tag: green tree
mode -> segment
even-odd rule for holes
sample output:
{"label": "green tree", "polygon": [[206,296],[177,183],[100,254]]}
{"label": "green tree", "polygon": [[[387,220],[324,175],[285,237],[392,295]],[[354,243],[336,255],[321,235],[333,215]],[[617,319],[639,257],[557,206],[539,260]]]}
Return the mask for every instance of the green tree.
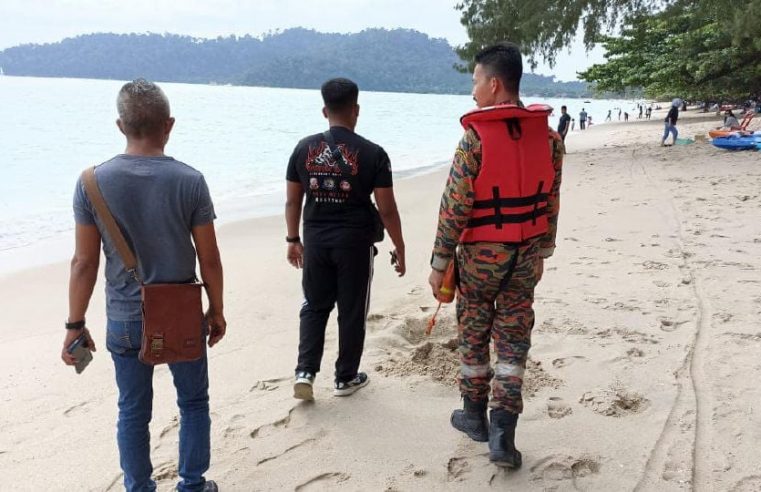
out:
{"label": "green tree", "polygon": [[607,52],[606,63],[594,65],[579,75],[585,80],[595,83],[599,90],[623,92],[632,87],[642,87],[648,96],[657,98],[678,96],[694,99],[738,99],[758,95],[761,84],[761,51],[754,39],[747,39],[746,33],[738,33],[736,25],[740,20],[728,15],[719,5],[676,4],[660,12],[629,17],[619,37],[606,36],[600,39]]}
{"label": "green tree", "polygon": [[508,40],[519,44],[533,68],[540,58],[553,65],[560,50],[569,45],[582,27],[585,46],[590,48],[596,43],[600,35],[613,29],[628,16],[652,10],[664,2],[656,0],[531,0],[464,0],[455,7],[461,12],[461,22],[466,28],[470,41],[456,50],[462,59],[470,61],[480,49],[497,42]]}

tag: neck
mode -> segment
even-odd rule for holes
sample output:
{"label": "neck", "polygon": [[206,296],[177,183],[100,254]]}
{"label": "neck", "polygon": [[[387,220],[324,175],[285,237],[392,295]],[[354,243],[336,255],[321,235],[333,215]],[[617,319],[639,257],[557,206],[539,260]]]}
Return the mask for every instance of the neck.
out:
{"label": "neck", "polygon": [[330,127],[340,127],[345,128],[353,132],[355,128],[355,125],[348,121],[344,119],[340,118],[329,118],[328,121]]}
{"label": "neck", "polygon": [[165,156],[164,151],[164,145],[157,142],[153,139],[128,139],[125,154],[137,156],[156,157],[161,157]]}
{"label": "neck", "polygon": [[517,105],[519,101],[519,96],[520,95],[516,94],[506,93],[507,92],[499,94],[496,98],[498,105],[507,104]]}

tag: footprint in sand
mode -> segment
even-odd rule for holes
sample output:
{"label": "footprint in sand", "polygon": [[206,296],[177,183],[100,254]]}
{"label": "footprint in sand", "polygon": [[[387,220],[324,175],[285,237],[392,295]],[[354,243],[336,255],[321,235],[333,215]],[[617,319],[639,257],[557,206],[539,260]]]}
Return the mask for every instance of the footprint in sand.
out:
{"label": "footprint in sand", "polygon": [[581,356],[568,356],[570,357],[557,358],[552,361],[552,366],[557,369],[568,367],[576,362],[583,361],[588,361],[587,357]]}
{"label": "footprint in sand", "polygon": [[569,456],[552,455],[540,460],[530,468],[531,480],[534,481],[542,482],[545,490],[554,490],[559,487],[564,489],[563,482],[570,482],[573,489],[578,487],[577,480],[599,473],[601,467],[598,460],[592,457],[586,457],[576,458]]}
{"label": "footprint in sand", "polygon": [[291,421],[292,414],[296,407],[294,406],[289,410],[287,415],[284,417],[267,424],[258,427],[251,431],[249,435],[253,439],[259,437],[263,437],[264,432],[276,428],[287,428]]}
{"label": "footprint in sand", "polygon": [[274,378],[263,380],[259,380],[250,388],[249,392],[260,391],[273,391],[279,388],[281,383],[285,382],[290,380],[290,377],[282,377]]}
{"label": "footprint in sand", "polygon": [[177,465],[173,462],[164,462],[154,467],[154,472],[153,476],[156,481],[169,480],[175,480],[178,476]]}
{"label": "footprint in sand", "polygon": [[761,475],[752,475],[743,478],[728,491],[730,492],[756,492],[761,491]]}
{"label": "footprint in sand", "polygon": [[336,485],[348,481],[351,477],[349,474],[336,472],[327,472],[316,476],[304,482],[297,485],[294,490],[298,492],[310,490],[329,490],[331,485]]}
{"label": "footprint in sand", "polygon": [[159,438],[160,439],[162,439],[168,434],[175,429],[177,429],[179,425],[179,419],[177,415],[173,416],[169,424],[164,427],[160,433]]}
{"label": "footprint in sand", "polygon": [[572,414],[572,409],[562,398],[558,397],[550,397],[547,404],[547,410],[549,417],[555,419],[559,419],[571,414]]}
{"label": "footprint in sand", "polygon": [[471,467],[467,460],[463,457],[454,457],[449,460],[447,465],[447,469],[448,473],[447,477],[448,481],[460,481],[464,480],[465,476],[471,471]]}
{"label": "footprint in sand", "polygon": [[613,384],[608,388],[591,392],[586,392],[578,401],[595,412],[602,415],[616,417],[622,417],[642,412],[649,406],[650,402],[647,398],[635,392],[628,390],[619,384]]}

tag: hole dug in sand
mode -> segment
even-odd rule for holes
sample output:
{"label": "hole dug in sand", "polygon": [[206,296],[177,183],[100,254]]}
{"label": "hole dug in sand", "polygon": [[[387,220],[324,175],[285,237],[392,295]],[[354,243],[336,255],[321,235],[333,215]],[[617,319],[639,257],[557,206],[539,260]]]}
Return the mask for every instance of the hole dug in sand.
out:
{"label": "hole dug in sand", "polygon": [[[453,319],[448,317],[440,319],[431,338],[426,338],[423,331],[428,318],[423,318],[413,323],[411,318],[405,319],[404,326],[413,336],[405,339],[413,343],[419,326],[422,343],[409,347],[404,351],[396,353],[382,364],[376,365],[376,371],[388,376],[427,376],[438,382],[449,385],[456,385],[460,364],[458,340],[456,336],[456,327]],[[557,388],[562,381],[548,374],[540,363],[529,358],[524,380],[523,397],[532,397],[541,389],[547,387]],[[492,362],[496,361],[496,356],[492,351],[491,358]]]}
{"label": "hole dug in sand", "polygon": [[596,413],[607,416],[620,417],[642,412],[649,406],[650,401],[643,396],[635,392],[627,390],[621,383],[614,383],[607,389],[584,393],[579,402],[592,409]]}

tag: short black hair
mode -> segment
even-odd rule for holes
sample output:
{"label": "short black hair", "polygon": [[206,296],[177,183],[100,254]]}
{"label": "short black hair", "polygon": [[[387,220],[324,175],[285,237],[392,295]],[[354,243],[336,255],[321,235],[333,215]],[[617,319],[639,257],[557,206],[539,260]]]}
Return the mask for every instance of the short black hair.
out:
{"label": "short black hair", "polygon": [[357,104],[359,90],[357,84],[346,78],[335,78],[329,80],[322,84],[321,88],[321,92],[325,107],[331,112],[344,112]]}
{"label": "short black hair", "polygon": [[567,110],[567,106],[566,105],[562,105],[564,106],[561,106],[561,110]]}
{"label": "short black hair", "polygon": [[517,94],[520,88],[520,81],[523,73],[522,56],[518,45],[511,42],[502,42],[495,45],[487,47],[475,55],[475,63],[483,66],[490,75],[499,78],[502,82],[506,90],[513,92]]}

